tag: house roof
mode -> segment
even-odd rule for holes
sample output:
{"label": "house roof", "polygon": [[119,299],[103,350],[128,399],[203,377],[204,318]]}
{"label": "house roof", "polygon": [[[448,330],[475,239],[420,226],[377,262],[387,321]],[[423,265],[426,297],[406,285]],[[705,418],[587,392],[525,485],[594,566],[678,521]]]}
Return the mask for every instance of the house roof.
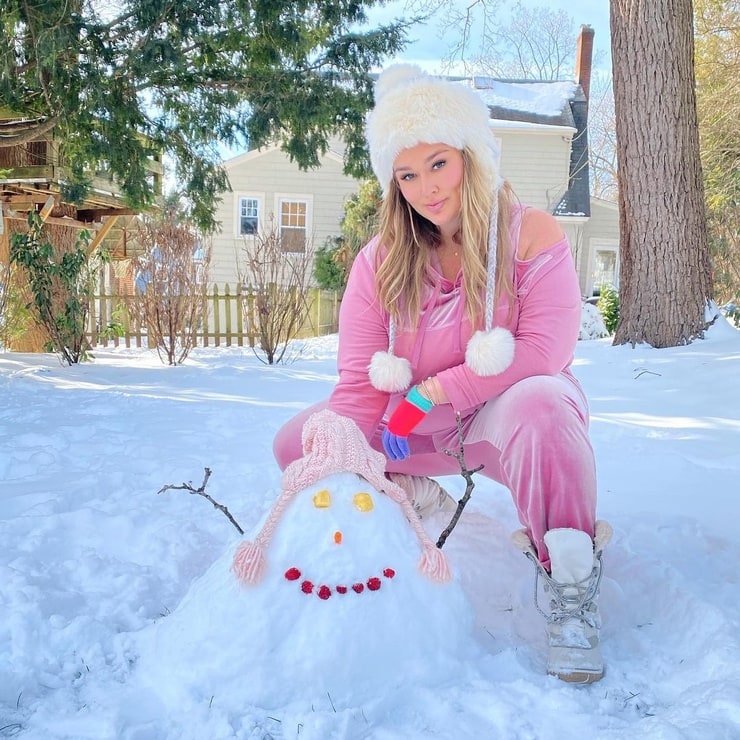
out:
{"label": "house roof", "polygon": [[473,87],[488,106],[492,119],[552,126],[559,126],[575,129],[571,142],[568,186],[553,210],[553,214],[562,217],[590,217],[590,198],[587,124],[588,102],[581,86],[571,81],[508,80],[482,76],[449,78]]}
{"label": "house roof", "polygon": [[[276,143],[270,143],[260,148],[247,150],[247,151],[235,155],[225,160],[222,165],[226,170],[230,170],[254,159],[256,159],[277,151],[282,151],[281,146]],[[342,155],[335,148],[334,142],[330,142],[330,145],[323,157],[334,161],[343,165]]]}

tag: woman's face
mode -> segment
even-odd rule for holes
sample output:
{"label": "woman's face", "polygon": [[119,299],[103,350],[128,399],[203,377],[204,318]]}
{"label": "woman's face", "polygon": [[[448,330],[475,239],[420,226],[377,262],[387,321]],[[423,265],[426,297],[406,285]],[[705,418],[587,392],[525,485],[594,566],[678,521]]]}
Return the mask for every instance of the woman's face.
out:
{"label": "woman's face", "polygon": [[452,236],[459,230],[461,207],[461,190],[464,167],[462,151],[442,143],[432,144],[421,143],[413,147],[400,151],[393,164],[395,180],[403,196],[416,212],[437,226],[443,235]]}

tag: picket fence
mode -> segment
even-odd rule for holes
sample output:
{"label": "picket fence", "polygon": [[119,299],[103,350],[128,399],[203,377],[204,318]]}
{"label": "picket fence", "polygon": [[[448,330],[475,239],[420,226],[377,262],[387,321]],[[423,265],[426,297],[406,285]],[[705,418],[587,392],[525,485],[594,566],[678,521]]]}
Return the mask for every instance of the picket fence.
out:
{"label": "picket fence", "polygon": [[[254,315],[255,289],[250,286],[224,284],[220,289],[217,285],[211,286],[209,292],[204,295],[202,316],[194,330],[197,345],[205,347],[254,346],[259,343],[257,327],[246,318]],[[92,303],[89,318],[91,343],[96,346],[147,347],[147,328],[138,325],[128,309],[134,295],[112,295],[96,295]],[[317,337],[338,332],[339,293],[310,288],[308,298],[310,309],[306,319],[293,338]],[[104,331],[112,322],[121,327],[122,336],[111,336]]]}

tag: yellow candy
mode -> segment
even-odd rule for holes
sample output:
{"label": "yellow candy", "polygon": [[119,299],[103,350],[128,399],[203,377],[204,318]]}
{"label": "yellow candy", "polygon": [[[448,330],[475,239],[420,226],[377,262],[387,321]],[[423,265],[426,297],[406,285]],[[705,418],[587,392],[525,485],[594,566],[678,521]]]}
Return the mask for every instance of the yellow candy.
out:
{"label": "yellow candy", "polygon": [[364,512],[371,511],[374,507],[373,499],[369,493],[363,492],[354,494],[353,501],[354,505],[359,511]]}
{"label": "yellow candy", "polygon": [[313,498],[313,503],[316,508],[329,508],[331,505],[331,495],[329,491],[325,489],[322,489],[315,494]]}

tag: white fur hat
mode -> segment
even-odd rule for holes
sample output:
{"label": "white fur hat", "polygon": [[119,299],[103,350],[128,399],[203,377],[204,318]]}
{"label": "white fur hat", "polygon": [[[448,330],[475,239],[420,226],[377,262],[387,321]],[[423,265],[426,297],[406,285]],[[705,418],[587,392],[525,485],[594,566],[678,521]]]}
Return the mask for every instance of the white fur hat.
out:
{"label": "white fur hat", "polygon": [[493,190],[498,180],[498,168],[499,152],[496,140],[489,127],[490,114],[487,106],[479,95],[465,82],[451,82],[427,74],[417,66],[409,64],[397,64],[389,67],[380,74],[375,86],[375,107],[367,117],[366,134],[372,167],[385,193],[393,177],[393,162],[401,151],[421,143],[444,143],[460,150],[467,148],[476,157]]}

